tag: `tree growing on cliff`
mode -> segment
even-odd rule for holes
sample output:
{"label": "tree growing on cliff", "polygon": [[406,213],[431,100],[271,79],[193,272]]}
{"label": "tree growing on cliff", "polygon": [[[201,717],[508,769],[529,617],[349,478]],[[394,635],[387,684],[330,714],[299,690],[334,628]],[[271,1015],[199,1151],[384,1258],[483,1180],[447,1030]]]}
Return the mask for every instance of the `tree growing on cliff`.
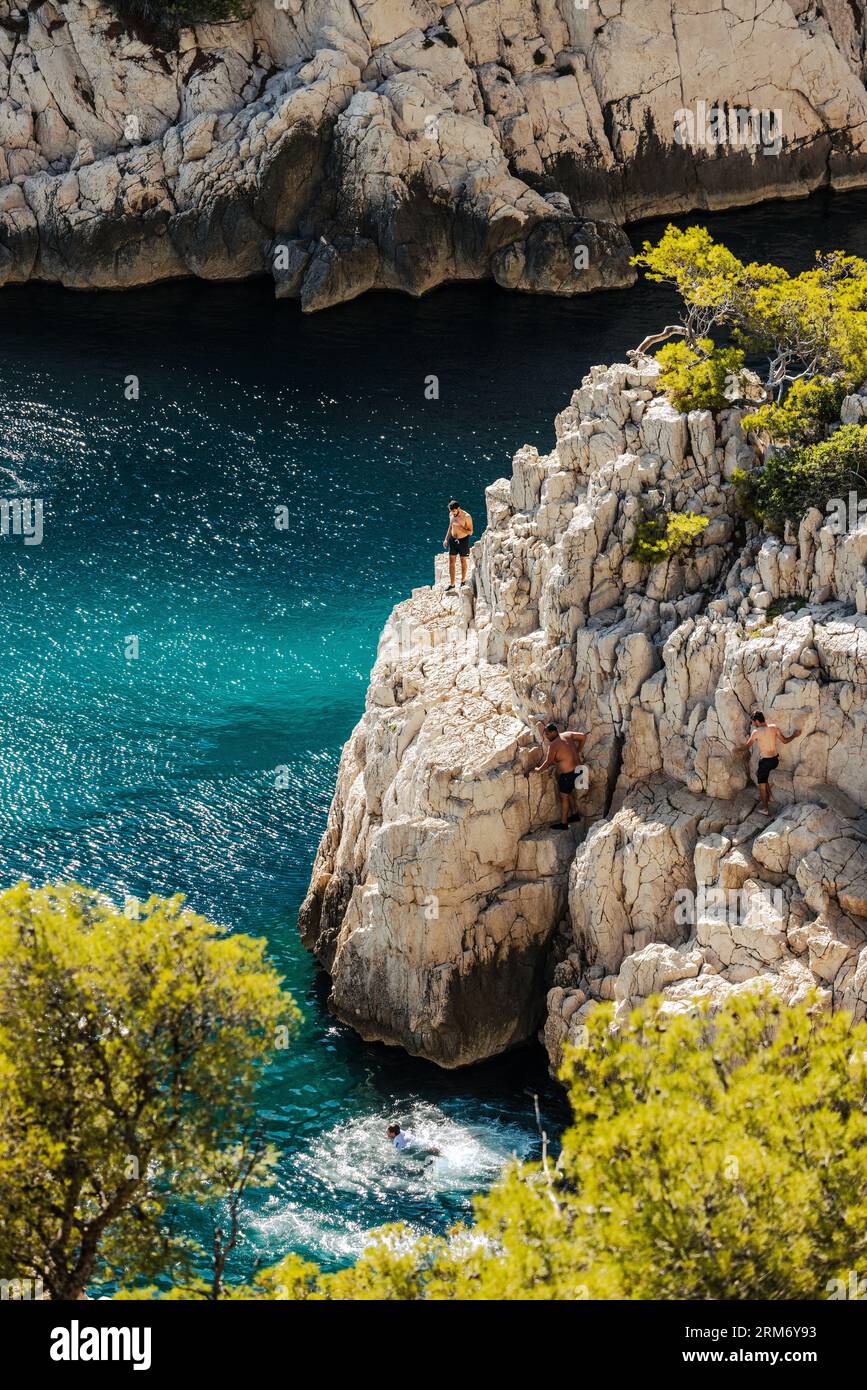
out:
{"label": "tree growing on cliff", "polygon": [[0,895],[0,1180],[4,1209],[0,1232],[0,1269],[9,1277],[40,1279],[51,1298],[76,1299],[94,1279],[133,1280],[184,1267],[191,1247],[171,1232],[171,1214],[179,1202],[223,1199],[229,1218],[214,1233],[212,1278],[205,1293],[219,1296],[226,1255],[236,1237],[239,1196],[248,1185],[265,1182],[274,1157],[262,1141],[255,1115],[256,1084],[276,1042],[295,1028],[299,1013],[264,954],[264,942],[226,932],[184,907],[181,898],[151,898],[131,920],[103,898],[76,885],[32,888],[24,882]]}
{"label": "tree growing on cliff", "polygon": [[796,525],[809,509],[814,508],[826,514],[831,498],[846,499],[852,493],[863,496],[867,490],[867,427],[852,424],[839,427],[829,438],[819,442],[800,444],[773,453],[766,459],[762,468],[749,473],[736,469],[733,475],[737,499],[742,512],[758,522],[766,529],[783,536],[787,522]]}
{"label": "tree growing on cliff", "polygon": [[450,1239],[414,1239],[406,1227],[385,1228],[353,1267],[326,1275],[292,1255],[232,1297],[347,1300],[814,1299],[844,1297],[851,1271],[863,1271],[867,1260],[867,1025],[805,1005],[787,1009],[770,991],[732,998],[714,1016],[703,1006],[690,1015],[671,1015],[652,1000],[612,1035],[610,1006],[599,1007],[588,1021],[585,1046],[570,1053],[562,1070],[574,1116],[556,1164],[515,1166],[476,1206],[475,1225],[456,1229]]}
{"label": "tree growing on cliff", "polygon": [[814,267],[795,276],[774,264],[743,263],[700,226],[682,230],[669,226],[656,246],[647,241],[632,263],[643,267],[649,279],[673,286],[684,302],[681,320],[646,338],[635,351],[635,356],[679,336],[700,362],[714,361],[723,348],[712,338],[713,331],[729,333],[739,347],[752,356],[766,355],[768,366],[763,386],[769,403],[781,401],[792,384],[819,376],[840,381],[861,381],[867,374],[867,261],[837,251],[817,256]]}

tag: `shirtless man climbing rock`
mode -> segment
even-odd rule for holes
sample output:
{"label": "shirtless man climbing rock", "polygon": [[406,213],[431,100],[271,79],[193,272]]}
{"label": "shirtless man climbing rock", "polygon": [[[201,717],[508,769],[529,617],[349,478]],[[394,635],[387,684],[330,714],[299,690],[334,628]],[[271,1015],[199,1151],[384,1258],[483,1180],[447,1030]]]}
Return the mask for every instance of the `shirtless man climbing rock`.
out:
{"label": "shirtless man climbing rock", "polygon": [[784,735],[777,725],[766,721],[764,714],[760,711],[755,711],[751,717],[752,732],[748,741],[739,748],[738,752],[747,752],[755,743],[758,747],[760,755],[756,773],[756,779],[761,800],[761,809],[765,815],[770,816],[770,805],[769,774],[779,765],[779,757],[777,751],[778,743],[788,744],[800,735],[801,730],[797,729],[789,736]]}
{"label": "shirtless man climbing rock", "polygon": [[577,811],[571,814],[575,795],[576,770],[581,764],[581,757],[587,734],[579,731],[565,731],[561,734],[555,724],[536,721],[539,732],[548,745],[543,760],[532,771],[544,771],[551,767],[556,768],[561,810],[561,821],[553,823],[553,828],[567,829],[568,825],[582,819]]}

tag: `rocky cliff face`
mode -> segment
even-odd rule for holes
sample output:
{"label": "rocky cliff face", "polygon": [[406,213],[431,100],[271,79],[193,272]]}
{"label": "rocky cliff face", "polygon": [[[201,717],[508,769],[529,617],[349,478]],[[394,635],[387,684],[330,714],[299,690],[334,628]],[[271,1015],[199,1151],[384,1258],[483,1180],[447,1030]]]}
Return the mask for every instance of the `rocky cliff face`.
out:
{"label": "rocky cliff face", "polygon": [[[655,392],[657,365],[644,358],[636,364],[594,368],[556,422],[556,447],[547,458],[526,447],[515,456],[512,475],[487,490],[488,527],[475,548],[471,584],[459,597],[439,587],[422,589],[396,608],[382,637],[363,718],[345,749],[331,812],[301,916],[303,936],[332,975],[334,1010],[367,1037],[395,1043],[448,1067],[471,1063],[543,1031],[553,1066],[597,999],[615,999],[621,1011],[658,991],[677,1009],[699,996],[715,1002],[760,980],[791,1001],[817,986],[827,1003],[867,1014],[867,517],[841,535],[815,510],[784,540],[762,534],[739,518],[731,477],[754,456],[740,426],[741,410],[679,414]],[[589,732],[585,828],[554,831],[555,795],[548,775],[527,774],[539,751],[525,721],[532,712]],[[771,820],[759,813],[746,759],[732,751],[747,737],[749,711],[758,705],[802,736],[782,751]],[[655,509],[699,512],[710,522],[694,549],[649,567],[630,556],[640,517]],[[847,398],[844,418],[867,417],[867,395]]]}
{"label": "rocky cliff face", "polygon": [[[460,0],[257,0],[248,21],[186,30],[169,50],[147,33],[133,33],[97,0],[0,1],[0,284],[36,278],[78,287],[124,287],[185,275],[226,280],[270,272],[280,296],[298,297],[312,311],[378,286],[420,294],[444,281],[489,277],[515,290],[569,294],[630,282],[629,249],[620,224],[655,213],[721,207],[865,182],[864,0],[731,0],[714,9],[701,0]],[[760,143],[708,143],[703,110],[717,103],[769,115]],[[689,144],[675,138],[684,109],[694,118]]]}

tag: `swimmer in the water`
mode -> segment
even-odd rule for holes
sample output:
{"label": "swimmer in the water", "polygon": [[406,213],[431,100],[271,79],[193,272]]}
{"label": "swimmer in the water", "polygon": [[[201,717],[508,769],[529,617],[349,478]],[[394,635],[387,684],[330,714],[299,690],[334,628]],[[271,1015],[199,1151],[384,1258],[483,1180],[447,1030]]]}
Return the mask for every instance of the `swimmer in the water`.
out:
{"label": "swimmer in the water", "polygon": [[386,1134],[396,1151],[403,1153],[408,1153],[414,1156],[440,1156],[440,1149],[401,1129],[400,1123],[393,1122],[387,1126]]}

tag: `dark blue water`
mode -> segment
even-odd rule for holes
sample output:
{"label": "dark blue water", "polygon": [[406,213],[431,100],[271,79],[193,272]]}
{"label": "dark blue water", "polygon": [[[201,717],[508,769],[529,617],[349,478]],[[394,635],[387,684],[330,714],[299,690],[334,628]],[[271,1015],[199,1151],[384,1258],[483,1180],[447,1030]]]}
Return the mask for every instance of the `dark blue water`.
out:
{"label": "dark blue water", "polygon": [[[44,541],[27,548],[15,537],[0,541],[0,882],[74,878],[123,899],[181,891],[196,909],[232,927],[263,935],[306,1017],[300,1038],[274,1065],[262,1098],[263,1118],[282,1156],[277,1185],[250,1198],[236,1276],[293,1248],[330,1266],[351,1259],[375,1225],[402,1218],[420,1230],[442,1230],[468,1210],[470,1194],[489,1184],[510,1154],[533,1155],[538,1145],[530,1092],[539,1091],[552,1130],[562,1115],[537,1048],[461,1074],[445,1074],[384,1047],[366,1045],[327,1015],[324,983],[298,942],[294,920],[327,811],[342,744],[359,716],[378,635],[393,602],[430,578],[451,494],[483,525],[485,484],[509,471],[511,454],[524,441],[550,448],[553,419],[591,363],[617,358],[672,311],[668,292],[656,286],[562,302],[510,296],[489,287],[448,288],[420,302],[380,294],[308,319],[292,304],[276,304],[266,283],[220,286],[190,283],[119,295],[74,295],[43,286],[3,291],[0,333],[0,493],[44,498]],[[816,244],[867,252],[863,195],[709,219],[739,254],[805,267]],[[393,1113],[436,1137],[447,1154],[436,1172],[390,1160],[381,1131]],[[274,527],[275,508],[290,508],[291,530]],[[139,400],[124,398],[128,377],[138,377]],[[425,399],[428,377],[438,377],[439,399]]]}

